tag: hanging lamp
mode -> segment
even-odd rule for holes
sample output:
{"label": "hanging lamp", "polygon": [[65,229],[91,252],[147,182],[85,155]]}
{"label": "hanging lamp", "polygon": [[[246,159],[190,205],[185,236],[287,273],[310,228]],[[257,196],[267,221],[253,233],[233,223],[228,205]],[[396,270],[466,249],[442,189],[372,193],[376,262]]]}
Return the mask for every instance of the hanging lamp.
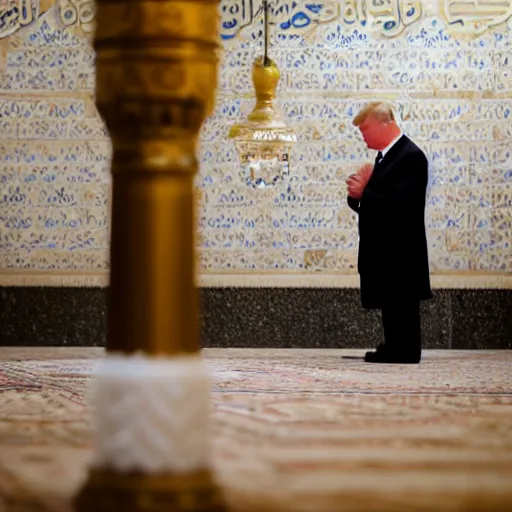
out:
{"label": "hanging lamp", "polygon": [[267,0],[263,0],[264,24],[264,55],[255,60],[252,71],[252,77],[256,98],[256,104],[252,112],[248,117],[246,122],[232,126],[229,133],[229,138],[233,139],[242,164],[241,175],[246,184],[255,188],[264,188],[275,185],[278,181],[289,175],[290,153],[293,145],[297,139],[295,132],[287,126],[274,104],[280,73],[276,63],[268,57],[268,43],[269,29]]}

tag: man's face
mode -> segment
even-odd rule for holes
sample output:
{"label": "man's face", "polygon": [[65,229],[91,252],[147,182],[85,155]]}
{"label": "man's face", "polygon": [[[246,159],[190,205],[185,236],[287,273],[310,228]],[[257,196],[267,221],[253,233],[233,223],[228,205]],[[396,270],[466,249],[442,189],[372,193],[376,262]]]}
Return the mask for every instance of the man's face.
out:
{"label": "man's face", "polygon": [[387,138],[386,134],[387,130],[387,125],[379,121],[374,117],[370,115],[365,120],[359,127],[359,129],[368,148],[375,150],[383,150],[387,145]]}

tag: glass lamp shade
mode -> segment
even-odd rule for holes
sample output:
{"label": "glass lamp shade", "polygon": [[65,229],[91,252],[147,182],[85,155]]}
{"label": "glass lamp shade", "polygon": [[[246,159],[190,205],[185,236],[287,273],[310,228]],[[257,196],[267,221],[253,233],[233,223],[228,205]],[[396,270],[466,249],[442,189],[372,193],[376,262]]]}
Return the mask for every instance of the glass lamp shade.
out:
{"label": "glass lamp shade", "polygon": [[264,188],[273,185],[289,174],[290,154],[293,145],[297,140],[295,132],[286,125],[273,103],[280,74],[276,64],[270,59],[259,58],[254,62],[252,75],[256,96],[256,103],[255,107],[245,123],[234,125],[229,132],[229,137],[233,139],[242,165],[241,173],[244,181],[250,186],[257,188]]}

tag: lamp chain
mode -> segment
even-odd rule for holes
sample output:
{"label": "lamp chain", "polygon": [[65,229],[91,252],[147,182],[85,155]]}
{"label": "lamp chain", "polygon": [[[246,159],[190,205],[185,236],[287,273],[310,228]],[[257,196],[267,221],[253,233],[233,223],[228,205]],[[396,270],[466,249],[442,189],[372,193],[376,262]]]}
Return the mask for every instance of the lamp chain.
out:
{"label": "lamp chain", "polygon": [[266,68],[270,64],[268,56],[268,41],[269,31],[268,8],[268,4],[267,0],[263,0],[264,20],[264,57],[263,64]]}

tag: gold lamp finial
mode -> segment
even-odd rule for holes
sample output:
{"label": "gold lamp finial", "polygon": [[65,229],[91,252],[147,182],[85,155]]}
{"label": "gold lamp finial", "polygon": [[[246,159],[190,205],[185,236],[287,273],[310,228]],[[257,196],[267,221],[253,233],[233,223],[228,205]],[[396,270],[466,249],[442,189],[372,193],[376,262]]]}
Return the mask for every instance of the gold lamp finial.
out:
{"label": "gold lamp finial", "polygon": [[280,76],[279,70],[275,62],[268,58],[265,63],[265,57],[259,57],[253,64],[252,78],[256,96],[256,105],[253,111],[249,116],[248,119],[255,122],[260,121],[267,121],[279,115],[274,106],[273,102],[276,96],[276,91]]}

